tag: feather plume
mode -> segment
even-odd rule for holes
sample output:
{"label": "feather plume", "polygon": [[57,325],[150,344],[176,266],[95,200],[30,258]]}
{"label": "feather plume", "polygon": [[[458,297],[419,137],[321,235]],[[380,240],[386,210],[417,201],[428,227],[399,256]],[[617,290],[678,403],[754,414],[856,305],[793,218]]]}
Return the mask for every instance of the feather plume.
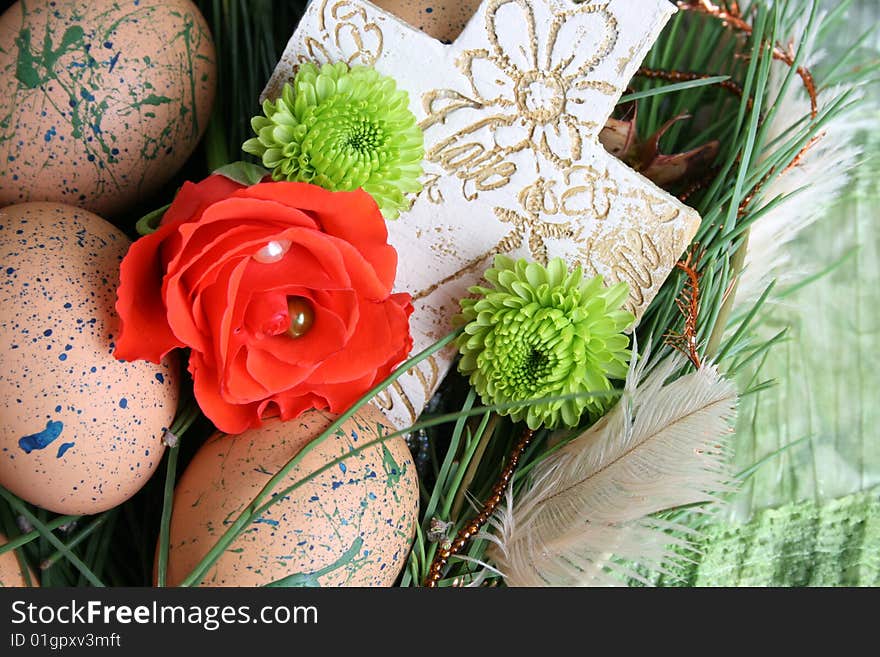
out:
{"label": "feather plume", "polygon": [[[827,122],[818,140],[802,156],[795,165],[773,179],[762,191],[762,206],[781,197],[788,197],[751,226],[746,266],[738,285],[736,300],[737,306],[753,302],[774,278],[782,286],[794,283],[811,272],[794,263],[789,247],[792,241],[824,215],[846,187],[854,167],[859,164],[862,150],[856,143],[859,131],[871,128],[872,117],[859,116],[860,105],[854,104]],[[788,69],[779,63],[773,68],[768,86],[768,106],[778,106],[768,130],[767,143],[777,142],[782,149],[786,140],[782,138],[797,122],[809,113],[811,103],[801,85],[793,83],[783,92],[783,83]],[[820,111],[837,102],[845,94],[853,92],[852,85],[841,85],[824,90],[819,95]],[[813,67],[824,59],[824,54],[816,47],[817,33],[815,29],[805,40],[806,66]],[[804,34],[806,19],[802,19],[797,35]],[[862,91],[856,91],[853,99],[861,97]],[[821,18],[816,23],[816,29],[824,23]],[[771,147],[765,158],[775,151]]]}
{"label": "feather plume", "polygon": [[687,540],[672,537],[668,529],[684,529],[651,516],[661,511],[691,504],[717,500],[717,494],[730,489],[731,478],[724,455],[735,413],[737,394],[733,384],[721,377],[714,366],[705,366],[695,372],[665,383],[683,365],[683,358],[671,355],[644,377],[646,358],[634,359],[621,400],[602,420],[536,466],[531,482],[513,499],[509,492],[506,506],[491,520],[496,535],[491,537],[489,556],[511,586],[575,586],[624,584],[623,577],[646,581],[626,562],[634,562],[658,572],[664,572],[676,546],[686,546]]}

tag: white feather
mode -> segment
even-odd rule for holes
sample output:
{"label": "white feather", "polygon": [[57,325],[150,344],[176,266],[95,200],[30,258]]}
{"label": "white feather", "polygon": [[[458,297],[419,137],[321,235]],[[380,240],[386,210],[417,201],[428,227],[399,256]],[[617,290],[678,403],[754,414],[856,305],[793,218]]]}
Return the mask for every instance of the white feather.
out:
{"label": "white feather", "polygon": [[620,585],[625,577],[645,581],[627,562],[634,562],[661,573],[675,546],[686,546],[685,540],[670,537],[669,529],[683,529],[650,516],[661,511],[685,505],[715,500],[718,493],[729,489],[730,475],[723,456],[738,398],[734,387],[710,365],[666,384],[669,377],[681,367],[683,360],[675,356],[666,359],[642,380],[645,359],[632,365],[621,401],[602,420],[537,466],[529,485],[520,492],[515,503],[509,493],[507,503],[491,521],[499,540],[487,552],[510,586]]}
{"label": "white feather", "polygon": [[[858,131],[868,127],[868,120],[859,118],[855,108],[847,110],[830,120],[823,129],[823,137],[804,154],[797,165],[773,179],[762,191],[762,206],[779,197],[789,197],[755,222],[750,229],[749,246],[745,269],[738,285],[736,303],[741,304],[755,300],[774,278],[782,286],[793,283],[811,273],[795,266],[789,248],[791,242],[804,230],[824,215],[849,181],[851,171],[860,161],[861,149],[854,144]],[[765,159],[784,143],[785,139],[776,140],[810,112],[810,100],[796,76],[783,95],[782,88],[788,68],[782,64],[775,64],[768,85],[768,107],[779,106],[768,129],[767,144],[777,143],[764,154]],[[823,91],[818,96],[820,112],[853,89],[840,86]],[[811,67],[823,60],[823,54],[816,49],[814,33],[808,35],[804,45],[808,54],[806,64]]]}

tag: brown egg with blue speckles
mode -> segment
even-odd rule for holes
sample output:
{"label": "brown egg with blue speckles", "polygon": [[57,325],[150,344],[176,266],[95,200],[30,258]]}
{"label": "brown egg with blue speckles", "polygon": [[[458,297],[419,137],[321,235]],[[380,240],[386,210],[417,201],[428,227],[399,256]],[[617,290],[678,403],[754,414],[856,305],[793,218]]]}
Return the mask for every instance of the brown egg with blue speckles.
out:
{"label": "brown egg with blue speckles", "polygon": [[[0,587],[39,587],[39,582],[32,570],[26,566],[23,569],[15,550],[0,554]],[[2,534],[0,534],[0,546],[6,544],[9,540]]]}
{"label": "brown egg with blue speckles", "polygon": [[114,507],[131,497],[149,478],[162,459],[164,429],[170,426],[177,406],[178,380],[176,363],[120,362],[113,357],[114,339],[120,327],[115,308],[120,262],[130,244],[125,235],[105,220],[87,211],[58,203],[27,203],[0,209],[0,453],[0,484],[30,503],[62,514],[93,514]]}
{"label": "brown egg with blue speckles", "polygon": [[[288,494],[251,523],[204,576],[202,586],[392,586],[406,562],[418,519],[419,491],[415,467],[403,437],[392,438],[383,443],[374,442],[394,431],[381,413],[369,404],[326,440],[309,452],[279,486],[278,491],[323,468],[316,476]],[[267,420],[262,427],[234,436],[217,433],[197,453],[176,487],[172,519],[168,575],[168,585],[180,584],[269,480],[310,441],[330,425],[334,418],[322,412],[310,412],[292,421]]]}
{"label": "brown egg with blue speckles", "polygon": [[446,43],[451,43],[459,36],[481,3],[481,0],[372,0],[376,5],[435,38]]}
{"label": "brown egg with blue speckles", "polygon": [[208,122],[214,95],[216,78],[213,42],[205,20],[190,0],[53,0],[16,2],[0,18],[0,206],[28,201],[57,201],[79,206],[109,217],[155,192],[179,170],[194,150]]}

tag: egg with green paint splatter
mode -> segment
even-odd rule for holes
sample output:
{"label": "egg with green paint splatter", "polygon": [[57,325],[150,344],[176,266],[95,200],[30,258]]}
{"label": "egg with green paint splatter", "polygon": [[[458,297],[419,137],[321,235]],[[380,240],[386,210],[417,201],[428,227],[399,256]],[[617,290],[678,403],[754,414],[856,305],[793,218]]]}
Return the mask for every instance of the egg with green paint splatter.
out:
{"label": "egg with green paint splatter", "polygon": [[63,514],[92,514],[116,506],[133,495],[147,481],[162,459],[164,428],[170,426],[177,406],[178,377],[175,363],[121,362],[113,358],[114,340],[120,328],[115,306],[120,261],[131,243],[117,228],[88,211],[56,203],[26,203],[0,209],[0,440],[0,484],[28,502]]}
{"label": "egg with green paint splatter", "polygon": [[57,201],[79,206],[111,217],[150,195],[170,179],[191,155],[207,124],[214,96],[215,68],[213,42],[203,17],[189,0],[30,0],[13,4],[0,19],[0,206],[27,201]]}
{"label": "egg with green paint splatter", "polygon": [[[39,582],[34,573],[29,567],[21,562],[15,551],[8,551],[0,555],[0,587],[39,587]],[[0,547],[7,543],[8,539],[2,534],[0,534]]]}
{"label": "egg with green paint splatter", "polygon": [[[414,463],[404,440],[400,437],[379,441],[393,431],[379,411],[368,405],[326,440],[315,445],[282,481],[276,493],[314,473],[314,477],[284,494],[279,502],[251,521],[200,582],[206,586],[391,586],[407,560],[418,517],[418,486]],[[168,582],[171,586],[182,582],[258,493],[287,462],[331,424],[333,418],[322,412],[311,412],[289,423],[275,420],[236,436],[217,434],[201,448],[187,468],[176,488],[170,538]]]}

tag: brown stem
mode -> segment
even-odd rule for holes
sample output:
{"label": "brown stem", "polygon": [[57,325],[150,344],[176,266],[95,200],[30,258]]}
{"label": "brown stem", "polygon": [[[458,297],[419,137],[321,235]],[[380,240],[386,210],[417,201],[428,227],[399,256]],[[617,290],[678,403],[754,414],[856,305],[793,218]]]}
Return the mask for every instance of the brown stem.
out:
{"label": "brown stem", "polygon": [[687,356],[695,368],[699,369],[701,365],[697,340],[699,311],[700,311],[700,275],[698,271],[701,254],[691,250],[686,259],[677,263],[676,267],[686,274],[687,280],[680,297],[676,303],[685,320],[684,329],[681,334],[671,333],[666,336],[666,342],[675,349]]}
{"label": "brown stem", "polygon": [[517,467],[519,460],[533,438],[535,432],[527,428],[514,448],[505,467],[478,515],[459,531],[454,540],[448,547],[441,547],[436,553],[424,582],[424,586],[435,589],[442,576],[443,569],[453,555],[460,553],[467,543],[480,529],[494,513],[500,504],[507,488]]}

